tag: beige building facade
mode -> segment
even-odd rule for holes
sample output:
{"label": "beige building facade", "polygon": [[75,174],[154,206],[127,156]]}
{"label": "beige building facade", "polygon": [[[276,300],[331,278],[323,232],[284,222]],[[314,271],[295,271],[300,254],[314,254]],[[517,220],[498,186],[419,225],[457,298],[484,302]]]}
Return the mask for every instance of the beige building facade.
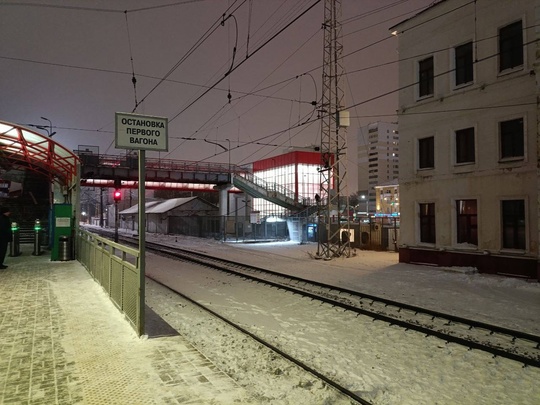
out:
{"label": "beige building facade", "polygon": [[448,266],[472,266],[483,272],[533,278],[538,278],[539,240],[539,180],[537,163],[540,159],[538,104],[540,71],[538,46],[540,13],[535,0],[444,0],[392,28],[393,34],[398,36],[399,66],[399,101],[398,120],[400,136],[400,208],[401,214],[400,261],[425,263]]}

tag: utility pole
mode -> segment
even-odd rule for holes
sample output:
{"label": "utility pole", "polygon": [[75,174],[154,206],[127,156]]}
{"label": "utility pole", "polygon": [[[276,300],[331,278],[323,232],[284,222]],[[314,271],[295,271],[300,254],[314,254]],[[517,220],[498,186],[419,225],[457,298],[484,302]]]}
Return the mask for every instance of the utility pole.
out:
{"label": "utility pole", "polygon": [[[324,0],[324,35],[322,91],[322,103],[320,112],[321,122],[321,166],[319,170],[320,174],[320,212],[318,230],[318,256],[326,260],[342,256],[350,257],[350,233],[349,208],[346,177],[347,173],[347,136],[346,129],[349,125],[349,112],[344,110],[344,93],[342,89],[343,61],[342,31],[341,22],[341,0]],[[345,216],[341,215],[345,210]]]}

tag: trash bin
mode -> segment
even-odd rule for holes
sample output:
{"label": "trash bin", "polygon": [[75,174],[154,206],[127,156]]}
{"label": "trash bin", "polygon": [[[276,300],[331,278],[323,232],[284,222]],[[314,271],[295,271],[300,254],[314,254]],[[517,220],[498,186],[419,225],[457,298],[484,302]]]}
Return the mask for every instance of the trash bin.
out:
{"label": "trash bin", "polygon": [[67,261],[71,260],[71,253],[70,238],[67,236],[60,236],[59,238],[58,253],[58,260],[63,261]]}
{"label": "trash bin", "polygon": [[20,249],[20,230],[18,225],[15,221],[11,224],[12,238],[10,242],[10,252],[9,256],[11,257],[15,257],[20,255],[21,254]]}

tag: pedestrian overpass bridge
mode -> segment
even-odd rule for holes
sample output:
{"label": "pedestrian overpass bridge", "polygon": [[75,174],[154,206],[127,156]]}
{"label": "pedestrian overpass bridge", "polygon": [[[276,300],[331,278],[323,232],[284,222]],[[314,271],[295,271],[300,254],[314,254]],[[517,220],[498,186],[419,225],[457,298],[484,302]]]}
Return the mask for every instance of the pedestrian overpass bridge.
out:
{"label": "pedestrian overpass bridge", "polygon": [[[145,158],[145,165],[146,181],[144,186],[148,189],[169,189],[191,191],[210,191],[229,190],[233,192],[243,192],[256,198],[262,198],[294,212],[302,211],[309,205],[306,200],[281,185],[260,179],[245,167],[232,164],[211,163],[155,158]],[[138,158],[131,156],[88,154],[80,153],[81,171],[81,186],[96,187],[109,187],[138,188]]]}

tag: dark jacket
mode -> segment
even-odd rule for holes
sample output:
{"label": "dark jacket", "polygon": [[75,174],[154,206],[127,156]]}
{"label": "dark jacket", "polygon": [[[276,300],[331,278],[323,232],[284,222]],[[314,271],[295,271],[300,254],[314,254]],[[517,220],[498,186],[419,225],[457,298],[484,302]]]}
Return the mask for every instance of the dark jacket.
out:
{"label": "dark jacket", "polygon": [[9,217],[3,214],[0,214],[0,241],[4,242],[5,243],[10,241],[12,237],[11,226],[11,221]]}

